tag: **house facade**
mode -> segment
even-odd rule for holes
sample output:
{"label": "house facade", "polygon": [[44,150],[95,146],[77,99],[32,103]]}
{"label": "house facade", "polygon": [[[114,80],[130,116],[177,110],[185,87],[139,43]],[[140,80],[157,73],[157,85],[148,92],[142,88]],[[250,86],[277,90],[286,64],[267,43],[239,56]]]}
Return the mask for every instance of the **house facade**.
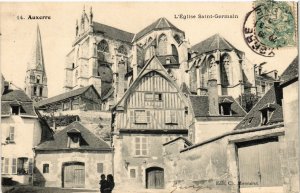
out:
{"label": "house facade", "polygon": [[26,95],[24,91],[16,89],[16,90],[6,87],[1,99],[1,130],[2,134],[1,145],[1,157],[2,161],[1,168],[2,177],[11,180],[16,183],[23,184],[31,184],[32,180],[34,159],[34,151],[31,149],[40,143],[48,139],[52,136],[52,131],[48,126],[46,122],[42,119],[40,115],[35,109],[33,105],[33,101]]}
{"label": "house facade", "polygon": [[114,174],[116,183],[119,186],[129,188],[146,188],[150,189],[157,188],[165,188],[164,175],[163,152],[163,143],[181,136],[187,137],[188,132],[189,114],[188,104],[185,97],[174,80],[169,75],[167,71],[163,66],[158,58],[153,56],[141,71],[136,79],[120,101],[117,104],[113,110],[113,126],[112,130],[113,134],[114,158]]}
{"label": "house facade", "polygon": [[112,173],[112,160],[111,147],[103,140],[97,137],[79,122],[73,122],[65,128],[54,135],[52,140],[48,140],[34,148],[35,154],[35,165],[34,184],[39,186],[50,187],[77,188],[99,188],[100,175],[103,174],[107,175]]}

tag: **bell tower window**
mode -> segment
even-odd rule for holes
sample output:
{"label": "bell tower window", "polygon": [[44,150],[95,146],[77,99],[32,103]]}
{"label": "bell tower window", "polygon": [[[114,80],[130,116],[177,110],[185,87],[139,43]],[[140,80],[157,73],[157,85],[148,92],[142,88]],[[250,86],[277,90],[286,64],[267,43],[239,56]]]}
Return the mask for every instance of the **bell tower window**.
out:
{"label": "bell tower window", "polygon": [[39,84],[40,82],[40,76],[38,76],[40,75],[36,76],[36,83]]}

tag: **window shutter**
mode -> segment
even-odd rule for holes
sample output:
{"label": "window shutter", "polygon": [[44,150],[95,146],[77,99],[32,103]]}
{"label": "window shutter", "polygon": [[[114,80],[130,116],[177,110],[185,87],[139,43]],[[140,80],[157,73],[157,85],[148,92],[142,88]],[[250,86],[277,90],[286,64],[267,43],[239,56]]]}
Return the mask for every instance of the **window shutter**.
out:
{"label": "window shutter", "polygon": [[141,146],[140,143],[141,145],[140,139],[141,138],[137,137],[135,139],[135,155],[141,155]]}
{"label": "window shutter", "polygon": [[14,141],[14,127],[12,126],[10,126],[9,137],[10,141]]}
{"label": "window shutter", "polygon": [[4,173],[6,173],[7,175],[9,168],[9,158],[5,158],[4,163]]}
{"label": "window shutter", "polygon": [[[29,160],[28,171],[28,173],[31,174],[33,173],[33,160],[31,157]],[[49,168],[48,169],[49,171]]]}
{"label": "window shutter", "polygon": [[147,111],[147,123],[150,123],[150,111]]}
{"label": "window shutter", "polygon": [[17,172],[17,159],[16,158],[12,158],[12,165],[11,166],[12,170],[12,174],[16,174]]}

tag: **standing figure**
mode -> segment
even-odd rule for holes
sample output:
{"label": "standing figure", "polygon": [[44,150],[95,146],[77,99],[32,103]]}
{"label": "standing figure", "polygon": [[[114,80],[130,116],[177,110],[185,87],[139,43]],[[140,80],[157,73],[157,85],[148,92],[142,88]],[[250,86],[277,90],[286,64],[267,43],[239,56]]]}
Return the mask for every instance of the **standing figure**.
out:
{"label": "standing figure", "polygon": [[108,175],[107,176],[107,188],[104,189],[104,193],[112,193],[112,191],[115,185],[113,176],[110,174]]}
{"label": "standing figure", "polygon": [[99,183],[100,185],[100,193],[104,193],[106,191],[103,191],[109,187],[108,184],[107,180],[104,178],[106,178],[104,174],[102,174],[101,177],[101,179]]}

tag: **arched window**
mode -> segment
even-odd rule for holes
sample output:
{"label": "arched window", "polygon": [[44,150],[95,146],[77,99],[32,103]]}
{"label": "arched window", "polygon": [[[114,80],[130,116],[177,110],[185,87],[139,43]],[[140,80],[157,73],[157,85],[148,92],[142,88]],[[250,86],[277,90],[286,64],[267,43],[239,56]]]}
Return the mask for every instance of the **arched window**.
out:
{"label": "arched window", "polygon": [[167,55],[167,36],[164,34],[163,34],[159,37],[158,46],[158,55]]}
{"label": "arched window", "polygon": [[125,46],[121,45],[118,49],[118,53],[122,54],[127,55],[127,48],[126,50]]}
{"label": "arched window", "polygon": [[97,47],[97,51],[105,52],[109,52],[109,48],[108,44],[106,40],[102,40],[98,43]]}
{"label": "arched window", "polygon": [[231,58],[228,53],[224,53],[221,57],[221,72],[222,84],[225,85],[229,85],[230,69]]}
{"label": "arched window", "polygon": [[175,41],[179,44],[181,43],[181,40],[179,35],[177,33],[174,37]]}
{"label": "arched window", "polygon": [[36,83],[38,83],[39,85],[40,81],[40,76],[38,74],[36,77]]}
{"label": "arched window", "polygon": [[176,59],[178,63],[178,52],[176,46],[173,44],[171,44],[172,52],[172,54]]}
{"label": "arched window", "polygon": [[207,62],[208,60],[209,74],[209,79],[215,79],[217,78],[216,73],[216,64],[215,57],[212,55],[209,56]]}

